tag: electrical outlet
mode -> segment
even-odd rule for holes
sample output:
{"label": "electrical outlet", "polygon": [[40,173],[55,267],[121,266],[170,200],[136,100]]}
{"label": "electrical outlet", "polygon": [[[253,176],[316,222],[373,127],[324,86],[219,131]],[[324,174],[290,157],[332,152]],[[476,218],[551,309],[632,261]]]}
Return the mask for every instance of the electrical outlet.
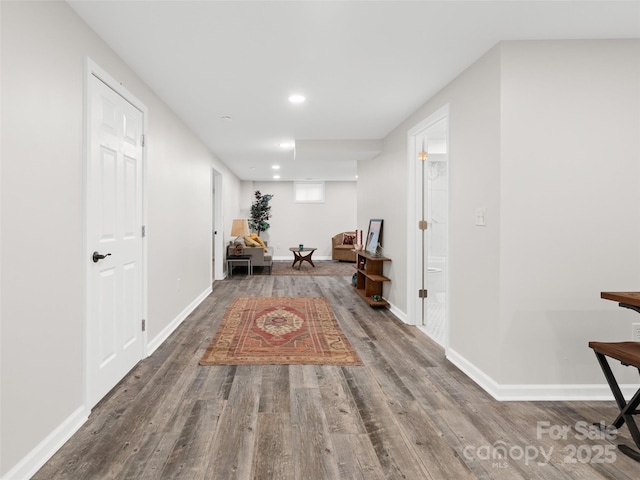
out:
{"label": "electrical outlet", "polygon": [[640,323],[633,323],[632,326],[632,341],[640,342]]}
{"label": "electrical outlet", "polygon": [[485,226],[488,224],[486,223],[487,209],[484,207],[480,207],[476,209],[476,223],[475,221],[476,226]]}

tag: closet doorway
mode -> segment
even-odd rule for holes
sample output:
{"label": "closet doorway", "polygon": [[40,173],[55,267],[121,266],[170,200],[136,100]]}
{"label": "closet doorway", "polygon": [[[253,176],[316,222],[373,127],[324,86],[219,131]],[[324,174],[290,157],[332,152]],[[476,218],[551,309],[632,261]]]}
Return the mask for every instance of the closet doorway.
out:
{"label": "closet doorway", "polygon": [[222,179],[222,174],[212,167],[211,186],[212,184],[212,209],[211,250],[212,266],[211,270],[212,274],[212,281],[224,279],[223,265],[224,267],[223,236],[222,234],[223,230]]}

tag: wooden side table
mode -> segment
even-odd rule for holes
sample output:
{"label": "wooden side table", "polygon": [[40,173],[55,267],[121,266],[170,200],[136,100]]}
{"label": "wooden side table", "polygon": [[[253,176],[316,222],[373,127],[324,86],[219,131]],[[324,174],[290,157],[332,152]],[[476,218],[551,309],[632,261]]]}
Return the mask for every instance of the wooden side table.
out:
{"label": "wooden side table", "polygon": [[[311,266],[315,268],[315,266],[312,260],[312,256],[313,252],[318,249],[315,247],[306,247],[302,248],[296,247],[290,247],[289,249],[294,255],[294,260],[292,265],[292,269],[298,262],[300,270],[303,260],[311,264]],[[302,254],[306,252],[310,252],[306,255]]]}

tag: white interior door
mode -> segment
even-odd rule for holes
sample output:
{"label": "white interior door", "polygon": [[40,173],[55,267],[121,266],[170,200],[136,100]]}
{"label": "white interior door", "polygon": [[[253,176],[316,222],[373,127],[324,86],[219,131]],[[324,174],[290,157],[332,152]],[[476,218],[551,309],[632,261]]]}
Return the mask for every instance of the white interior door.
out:
{"label": "white interior door", "polygon": [[94,405],[131,370],[143,356],[143,323],[145,278],[143,228],[143,140],[144,114],[93,74],[88,79],[88,129],[86,169],[86,230],[87,279],[86,292],[87,392],[89,407]]}

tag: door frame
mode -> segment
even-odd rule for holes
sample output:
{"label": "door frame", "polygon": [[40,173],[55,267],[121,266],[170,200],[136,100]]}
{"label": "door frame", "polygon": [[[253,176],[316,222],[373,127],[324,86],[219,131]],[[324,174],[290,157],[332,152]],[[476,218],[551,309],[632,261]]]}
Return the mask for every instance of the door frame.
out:
{"label": "door frame", "polygon": [[[213,248],[215,251],[216,257],[215,266],[213,274],[213,278],[215,281],[224,279],[224,261],[225,253],[223,250],[223,229],[224,221],[223,216],[222,173],[218,171],[215,167],[212,167],[211,176],[211,184],[213,187],[212,196],[213,210],[213,220],[212,231],[217,232],[214,236]],[[213,251],[211,256],[213,258]]]}
{"label": "door frame", "polygon": [[[419,153],[416,148],[416,139],[426,130],[438,122],[445,118],[449,119],[449,104],[446,104],[410,129],[407,134],[407,184],[408,188],[407,207],[407,323],[418,326],[422,323],[419,317],[420,303],[418,296],[419,287],[417,280],[418,270],[420,266],[416,260],[418,258],[423,259],[418,238],[418,222],[420,215],[417,205],[422,203],[422,193],[419,187],[421,180],[415,173],[416,161]],[[444,342],[444,347],[448,349],[449,339],[448,304],[449,300],[449,274],[447,273],[446,283],[447,301]],[[447,144],[450,149],[449,132],[449,123],[447,129]],[[448,234],[446,242],[450,243]],[[448,263],[451,257],[449,253],[448,258]],[[449,150],[449,160],[451,154]]]}
{"label": "door frame", "polygon": [[[83,403],[89,412],[100,399],[92,399],[89,361],[92,357],[89,351],[90,340],[89,335],[89,307],[87,287],[90,273],[91,262],[89,256],[88,221],[88,198],[89,194],[88,165],[91,148],[90,144],[92,131],[91,120],[91,104],[92,82],[94,78],[101,81],[133,106],[142,112],[142,133],[145,137],[145,144],[148,130],[148,108],[130,92],[89,57],[85,57],[84,74],[84,87],[83,106],[84,110],[83,129],[83,255],[82,261],[84,278],[83,287],[83,300],[82,313],[83,335]],[[147,220],[148,216],[147,159],[147,148],[143,145],[142,152],[142,223],[147,231],[142,238],[142,293],[142,319],[148,319],[148,237]],[[147,357],[147,331],[150,323],[146,320],[146,327],[141,334],[142,346],[141,359]]]}

